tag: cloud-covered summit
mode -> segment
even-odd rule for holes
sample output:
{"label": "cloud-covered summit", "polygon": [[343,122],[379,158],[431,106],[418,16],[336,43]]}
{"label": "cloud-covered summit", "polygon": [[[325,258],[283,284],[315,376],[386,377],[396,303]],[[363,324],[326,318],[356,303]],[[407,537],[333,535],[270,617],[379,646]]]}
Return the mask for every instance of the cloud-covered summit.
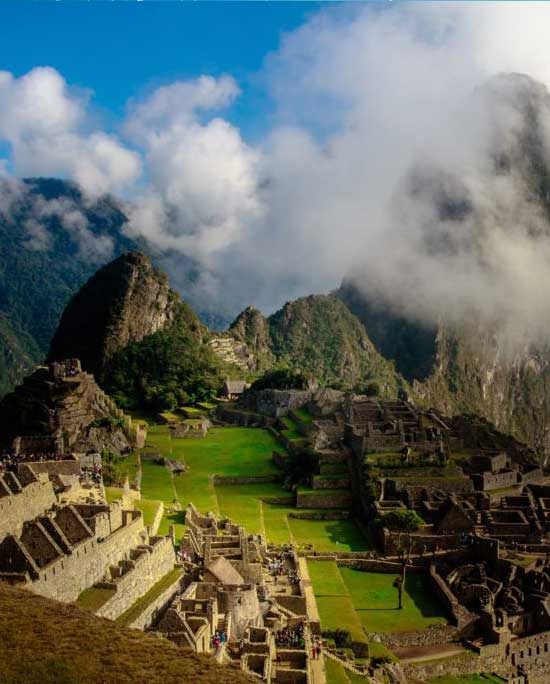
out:
{"label": "cloud-covered summit", "polygon": [[[550,53],[547,49],[550,9],[542,3],[403,4],[388,7],[340,6],[321,10],[297,30],[282,37],[278,51],[268,56],[261,74],[256,75],[275,105],[263,139],[251,143],[231,120],[231,106],[246,95],[232,76],[203,76],[162,86],[145,97],[129,102],[124,120],[114,127],[101,127],[93,113],[93,95],[72,89],[54,69],[40,67],[19,78],[5,72],[0,75],[0,137],[10,145],[9,163],[0,165],[17,175],[58,174],[76,179],[89,193],[123,192],[127,202],[127,234],[144,236],[158,248],[171,251],[177,281],[177,252],[193,257],[203,267],[193,294],[233,313],[250,303],[268,311],[299,295],[330,290],[350,273],[365,292],[411,318],[434,322],[445,316],[455,323],[472,316],[497,324],[510,335],[527,330],[534,341],[549,337],[544,305],[550,293],[550,233],[548,220],[550,164],[550,107],[546,86],[550,81]],[[30,239],[40,244],[40,230],[33,227]]]}

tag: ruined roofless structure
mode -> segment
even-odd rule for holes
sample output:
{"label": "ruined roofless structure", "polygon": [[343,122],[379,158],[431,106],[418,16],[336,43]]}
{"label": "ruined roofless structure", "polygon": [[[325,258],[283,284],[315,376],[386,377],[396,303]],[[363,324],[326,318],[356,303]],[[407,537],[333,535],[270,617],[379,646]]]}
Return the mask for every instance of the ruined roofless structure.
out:
{"label": "ruined roofless structure", "polygon": [[121,500],[108,505],[84,503],[63,504],[56,495],[51,477],[52,473],[36,472],[33,463],[19,464],[17,473],[5,472],[0,477],[0,580],[24,587],[35,593],[64,602],[74,602],[83,591],[94,586],[110,590],[110,597],[96,614],[114,619],[126,610],[151,587],[174,568],[175,560],[174,548],[169,538],[150,536],[144,525],[141,511],[125,509]]}
{"label": "ruined roofless structure", "polygon": [[[174,600],[156,628],[176,643],[193,648],[197,653],[212,652],[215,636],[224,634],[224,640],[217,653],[220,662],[237,662],[241,668],[270,684],[308,684],[311,680],[310,648],[312,631],[319,633],[319,621],[310,622],[305,588],[300,580],[290,585],[285,574],[275,583],[269,568],[275,558],[284,557],[285,568],[298,569],[298,560],[293,551],[269,551],[260,538],[248,535],[244,529],[228,520],[219,520],[211,514],[203,517],[191,503],[186,512],[186,533],[180,549],[190,561],[186,562],[186,587]],[[281,642],[280,635],[289,628],[299,630],[303,637],[302,644],[289,645]]]}
{"label": "ruined roofless structure", "polygon": [[39,451],[41,440],[48,440],[54,444],[58,453],[97,451],[107,450],[120,452],[129,447],[143,447],[147,433],[142,426],[133,424],[131,418],[125,415],[101,389],[90,374],[83,372],[78,359],[69,359],[62,362],[39,367],[20,385],[0,402],[0,444],[5,448],[12,448],[18,439],[19,449]]}

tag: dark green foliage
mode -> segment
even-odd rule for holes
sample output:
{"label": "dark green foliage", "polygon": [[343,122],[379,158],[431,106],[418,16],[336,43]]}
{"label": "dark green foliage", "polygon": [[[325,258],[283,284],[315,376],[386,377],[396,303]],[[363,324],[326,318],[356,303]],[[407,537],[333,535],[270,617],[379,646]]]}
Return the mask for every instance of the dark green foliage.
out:
{"label": "dark green foliage", "polygon": [[365,392],[366,396],[371,397],[379,397],[381,394],[381,390],[380,385],[378,382],[374,381],[369,383],[365,389]]}
{"label": "dark green foliage", "polygon": [[391,511],[380,517],[380,524],[391,531],[396,532],[411,533],[417,531],[423,523],[422,519],[414,510],[398,510],[394,511]]}
{"label": "dark green foliage", "polygon": [[322,635],[324,639],[332,639],[334,642],[337,648],[352,648],[352,640],[349,631],[342,629],[337,629],[335,630],[323,630]]}
{"label": "dark green foliage", "polygon": [[107,390],[122,408],[132,408],[139,407],[155,411],[171,410],[178,406],[207,400],[216,395],[223,381],[225,367],[208,345],[198,340],[194,331],[188,325],[190,308],[181,302],[178,315],[170,328],[156,332],[139,342],[131,344],[113,356],[104,384]]}
{"label": "dark green foliage", "polygon": [[272,371],[266,373],[252,384],[251,390],[256,391],[266,389],[272,389],[287,390],[291,389],[298,390],[306,390],[311,380],[310,376],[299,371],[295,371],[290,369],[280,369]]}
{"label": "dark green foliage", "polygon": [[96,419],[90,423],[89,428],[124,428],[124,418],[116,418],[112,416],[106,416],[101,418]]}

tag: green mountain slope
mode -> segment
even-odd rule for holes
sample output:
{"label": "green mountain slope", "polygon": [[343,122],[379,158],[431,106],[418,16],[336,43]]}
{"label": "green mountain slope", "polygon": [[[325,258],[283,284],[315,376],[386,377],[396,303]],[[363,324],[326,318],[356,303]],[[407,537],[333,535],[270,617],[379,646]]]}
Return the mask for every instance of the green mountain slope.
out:
{"label": "green mountain slope", "polygon": [[238,369],[229,368],[215,354],[208,343],[208,331],[191,308],[169,285],[167,276],[152,266],[150,258],[139,252],[130,252],[122,255],[97,271],[71,299],[64,312],[51,344],[48,360],[79,358],[85,370],[94,374],[99,384],[113,396],[123,408],[139,407],[154,410],[171,409],[183,404],[209,398],[220,388],[225,373],[239,374]]}
{"label": "green mountain slope", "polygon": [[406,383],[395,371],[392,363],[386,361],[376,350],[360,320],[336,297],[328,295],[313,295],[290,302],[267,319],[259,311],[250,308],[241,313],[229,329],[232,335],[240,341],[246,343],[249,351],[255,358],[258,372],[274,367],[288,367],[300,370],[312,375],[322,384],[365,391],[369,384],[377,383],[383,396],[396,397],[400,389],[406,389]]}

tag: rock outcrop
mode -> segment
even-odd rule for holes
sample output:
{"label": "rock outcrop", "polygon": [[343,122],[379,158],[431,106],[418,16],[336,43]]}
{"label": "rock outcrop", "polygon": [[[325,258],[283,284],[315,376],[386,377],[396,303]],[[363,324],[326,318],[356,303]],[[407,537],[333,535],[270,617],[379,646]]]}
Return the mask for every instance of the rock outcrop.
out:
{"label": "rock outcrop", "polygon": [[111,451],[120,453],[132,444],[137,445],[139,428],[133,427],[130,419],[125,417],[110,398],[100,388],[90,374],[81,371],[75,360],[70,367],[70,373],[63,372],[61,364],[39,367],[20,385],[0,402],[0,444],[9,447],[15,437],[22,437],[30,443],[40,441],[39,437],[50,438],[65,452]]}
{"label": "rock outcrop", "polygon": [[[133,342],[137,342],[154,333],[170,326],[175,319],[181,304],[179,297],[169,286],[167,276],[154,268],[147,256],[137,252],[132,252],[123,255],[100,269],[79,291],[67,305],[51,344],[48,360],[52,361],[72,357],[79,358],[85,370],[95,375],[101,381],[111,359],[116,352]],[[196,328],[200,329],[200,323],[195,316]]]}

